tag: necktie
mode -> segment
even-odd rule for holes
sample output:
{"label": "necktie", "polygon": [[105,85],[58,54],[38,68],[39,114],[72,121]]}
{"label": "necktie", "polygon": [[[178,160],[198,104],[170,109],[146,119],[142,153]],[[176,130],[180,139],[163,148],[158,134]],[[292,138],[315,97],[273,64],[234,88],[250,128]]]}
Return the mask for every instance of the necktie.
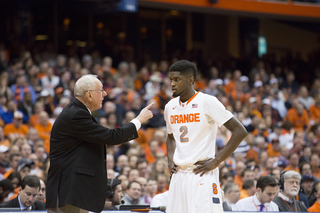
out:
{"label": "necktie", "polygon": [[262,203],[260,206],[260,212],[262,212],[264,207],[264,205]]}
{"label": "necktie", "polygon": [[25,208],[25,209],[22,210],[24,211],[30,211],[30,209],[29,208]]}

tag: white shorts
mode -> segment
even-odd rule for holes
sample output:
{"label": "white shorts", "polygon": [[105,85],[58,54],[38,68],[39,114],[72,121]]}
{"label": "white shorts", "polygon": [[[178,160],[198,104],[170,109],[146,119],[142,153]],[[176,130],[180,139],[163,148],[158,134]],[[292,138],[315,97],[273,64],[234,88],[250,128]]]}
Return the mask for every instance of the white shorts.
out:
{"label": "white shorts", "polygon": [[219,182],[219,171],[220,170],[216,169],[200,177],[200,175],[195,175],[192,171],[180,170],[175,174],[173,174],[170,184],[168,198],[168,204],[166,209],[166,213],[218,213],[223,212],[221,193]]}

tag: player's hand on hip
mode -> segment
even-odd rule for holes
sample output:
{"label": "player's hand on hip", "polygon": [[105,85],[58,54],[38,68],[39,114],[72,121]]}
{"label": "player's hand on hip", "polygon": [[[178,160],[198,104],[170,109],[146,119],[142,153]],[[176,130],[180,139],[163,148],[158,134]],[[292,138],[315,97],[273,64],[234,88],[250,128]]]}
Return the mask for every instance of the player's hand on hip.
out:
{"label": "player's hand on hip", "polygon": [[150,109],[151,107],[154,103],[153,101],[151,104],[150,104],[144,108],[143,108],[139,114],[136,118],[137,119],[141,122],[139,123],[142,123],[153,117],[153,114]]}
{"label": "player's hand on hip", "polygon": [[169,170],[171,175],[176,173],[178,170],[178,169],[177,165],[173,164],[169,164]]}
{"label": "player's hand on hip", "polygon": [[208,172],[211,171],[217,167],[218,167],[219,164],[218,163],[215,159],[211,158],[206,160],[196,162],[194,165],[196,165],[196,169],[195,167],[193,171],[195,174],[200,174],[200,176],[202,176]]}

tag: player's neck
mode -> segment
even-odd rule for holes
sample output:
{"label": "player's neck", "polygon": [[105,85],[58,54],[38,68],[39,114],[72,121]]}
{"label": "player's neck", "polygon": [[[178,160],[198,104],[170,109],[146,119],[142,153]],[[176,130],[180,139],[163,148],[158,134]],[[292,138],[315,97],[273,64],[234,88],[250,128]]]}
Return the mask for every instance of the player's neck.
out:
{"label": "player's neck", "polygon": [[191,97],[193,97],[196,92],[193,88],[192,90],[190,90],[185,94],[180,95],[180,101],[184,103],[184,102],[188,101]]}

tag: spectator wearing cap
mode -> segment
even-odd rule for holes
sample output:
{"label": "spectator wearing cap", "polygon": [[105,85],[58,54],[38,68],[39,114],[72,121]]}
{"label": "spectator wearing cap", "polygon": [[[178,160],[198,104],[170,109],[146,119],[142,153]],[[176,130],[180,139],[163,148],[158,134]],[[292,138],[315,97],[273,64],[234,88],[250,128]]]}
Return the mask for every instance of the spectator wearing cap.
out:
{"label": "spectator wearing cap", "polygon": [[15,111],[13,115],[13,119],[12,123],[6,124],[4,128],[4,136],[6,136],[6,137],[10,134],[20,134],[24,136],[26,136],[29,130],[28,126],[24,125],[23,122],[23,116],[22,112],[18,111]]}
{"label": "spectator wearing cap", "polygon": [[47,90],[45,89],[41,91],[37,100],[38,101],[42,102],[44,106],[44,111],[45,111],[51,116],[55,107],[54,108],[52,97],[50,96],[50,92]]}
{"label": "spectator wearing cap", "polygon": [[287,109],[283,100],[280,99],[279,94],[279,89],[272,89],[270,92],[272,96],[272,102],[271,104],[272,108],[276,109],[279,113],[283,120],[284,117],[285,119],[285,117],[287,113]]}
{"label": "spectator wearing cap", "polygon": [[318,93],[315,99],[315,103],[312,105],[310,107],[309,111],[311,124],[318,123],[316,122],[320,121],[320,94]]}
{"label": "spectator wearing cap", "polygon": [[53,68],[49,67],[50,68],[46,69],[46,75],[41,78],[41,84],[43,88],[44,89],[48,90],[52,98],[55,94],[54,88],[58,85],[60,81],[60,77],[55,75],[54,76],[54,72]]}
{"label": "spectator wearing cap", "polygon": [[[34,164],[33,161],[30,160],[26,158],[21,158],[18,162],[17,172],[19,173],[21,179],[22,181],[24,177],[30,175],[31,167]],[[19,195],[19,191],[20,189],[19,187],[14,189],[14,194],[8,199],[11,200],[15,198]]]}
{"label": "spectator wearing cap", "polygon": [[5,170],[10,168],[9,159],[9,149],[8,147],[4,145],[0,145],[0,173],[3,174],[7,171]]}
{"label": "spectator wearing cap", "polygon": [[244,75],[240,77],[240,82],[241,82],[243,94],[244,92],[245,94],[250,92],[249,79],[247,76]]}
{"label": "spectator wearing cap", "polygon": [[271,157],[280,157],[281,153],[280,155],[280,144],[278,139],[277,138],[273,138],[275,139],[272,139],[271,144],[271,146],[268,146],[267,151],[268,156]]}
{"label": "spectator wearing cap", "polygon": [[41,188],[40,182],[38,177],[31,175],[27,175],[22,179],[21,186],[19,189],[19,196],[13,199],[8,201],[1,204],[0,203],[0,208],[11,207],[11,208],[16,207],[18,207],[21,211],[42,210],[46,210],[45,207],[45,203],[40,201],[37,201],[37,195],[38,193]]}
{"label": "spectator wearing cap", "polygon": [[309,200],[312,194],[313,189],[313,185],[315,181],[314,177],[310,174],[307,174],[302,176],[301,183],[302,192],[300,192],[299,197],[301,197],[300,194],[304,194],[307,198],[305,202],[304,202],[307,208],[309,208],[310,207],[309,202]]}
{"label": "spectator wearing cap", "polygon": [[160,90],[160,84],[162,81],[162,77],[161,79],[160,74],[159,72],[155,72],[155,73],[151,75],[148,82],[146,83],[145,88],[146,92],[145,97],[144,95],[145,100],[149,100],[153,98]]}

